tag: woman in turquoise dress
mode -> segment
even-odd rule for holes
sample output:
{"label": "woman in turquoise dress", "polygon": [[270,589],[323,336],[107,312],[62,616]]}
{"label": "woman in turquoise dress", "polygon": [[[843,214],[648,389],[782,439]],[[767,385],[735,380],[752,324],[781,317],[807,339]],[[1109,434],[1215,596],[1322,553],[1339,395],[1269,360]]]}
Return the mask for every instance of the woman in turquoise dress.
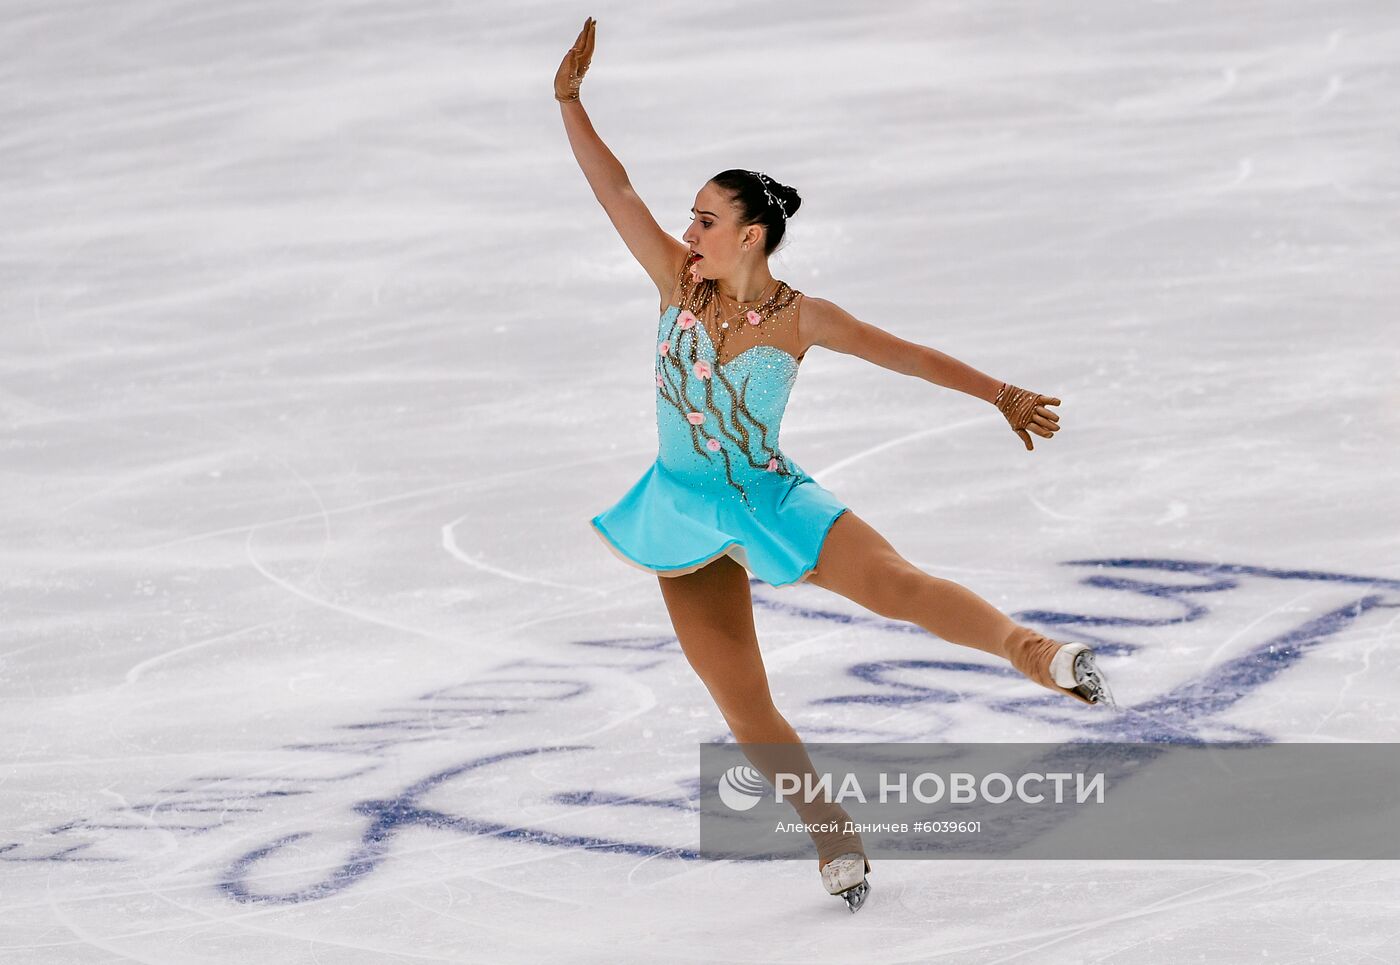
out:
{"label": "woman in turquoise dress", "polygon": [[[804,294],[772,276],[768,264],[801,200],[795,190],[759,172],[731,168],[713,177],[696,194],[690,224],[679,242],[665,233],[633,189],[623,168],[594,130],[579,98],[579,87],[593,55],[595,21],[590,17],[558,69],[554,88],[571,148],[593,192],[631,252],[656,284],[660,299],[654,370],[659,455],[632,487],[589,522],[608,550],[630,565],[655,573],[679,643],[748,757],[771,781],[776,771],[812,771],[799,737],[773,704],[755,632],[748,575],[778,587],[804,582],[828,589],[888,618],[915,623],[946,640],[1003,657],[1037,684],[1089,704],[1114,704],[1091,649],[1081,643],[1060,643],[1014,621],[967,588],[921,571],[782,450],[778,436],[786,403],[805,354],[816,345],[967,393],[997,406],[1030,452],[1032,432],[1048,440],[1059,427],[1058,400],[996,380],[950,357],[859,320],[829,301]],[[869,864],[857,833],[814,833],[823,884],[856,911],[867,895]],[[796,809],[809,825],[846,817],[839,805],[817,802]]]}

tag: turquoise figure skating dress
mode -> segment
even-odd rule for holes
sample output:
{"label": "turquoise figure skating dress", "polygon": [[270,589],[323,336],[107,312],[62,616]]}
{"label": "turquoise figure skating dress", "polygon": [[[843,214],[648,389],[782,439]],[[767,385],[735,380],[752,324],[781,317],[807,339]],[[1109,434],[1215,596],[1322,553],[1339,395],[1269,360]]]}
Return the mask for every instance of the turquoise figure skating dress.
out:
{"label": "turquoise figure skating dress", "polygon": [[801,360],[779,345],[796,346],[796,321],[802,295],[777,279],[774,294],[734,321],[735,303],[725,306],[712,278],[697,281],[683,268],[659,322],[655,368],[655,392],[659,450],[655,461],[617,503],[592,518],[591,525],[609,549],[627,563],[667,577],[688,574],[727,553],[756,577],[776,587],[801,582],[816,566],[821,546],[834,521],[848,508],[780,450],[778,430]]}

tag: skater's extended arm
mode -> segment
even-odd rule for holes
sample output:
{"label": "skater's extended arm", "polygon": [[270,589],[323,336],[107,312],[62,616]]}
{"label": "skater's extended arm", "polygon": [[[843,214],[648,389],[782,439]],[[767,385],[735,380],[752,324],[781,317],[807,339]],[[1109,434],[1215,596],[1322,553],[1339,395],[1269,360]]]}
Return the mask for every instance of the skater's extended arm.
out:
{"label": "skater's extended arm", "polygon": [[1020,389],[986,374],[951,356],[930,347],[903,339],[878,327],[862,321],[828,300],[804,295],[800,324],[805,336],[812,344],[859,357],[885,368],[966,393],[997,406],[1028,449],[1034,449],[1026,429],[1048,438],[1058,429],[1059,416],[1044,406],[1060,404],[1060,400]]}
{"label": "skater's extended arm", "polygon": [[579,98],[579,86],[593,54],[595,21],[589,17],[574,46],[565,55],[555,79],[555,95],[560,104],[563,121],[572,151],[593,192],[629,250],[656,284],[663,297],[669,292],[688,252],[686,246],[663,230],[632,186],[622,165],[596,132]]}
{"label": "skater's extended arm", "polygon": [[935,349],[903,339],[887,331],[858,319],[828,300],[805,295],[802,303],[801,328],[812,343],[840,353],[854,355],[893,371],[922,378],[930,382],[966,393],[992,403],[1003,382]]}

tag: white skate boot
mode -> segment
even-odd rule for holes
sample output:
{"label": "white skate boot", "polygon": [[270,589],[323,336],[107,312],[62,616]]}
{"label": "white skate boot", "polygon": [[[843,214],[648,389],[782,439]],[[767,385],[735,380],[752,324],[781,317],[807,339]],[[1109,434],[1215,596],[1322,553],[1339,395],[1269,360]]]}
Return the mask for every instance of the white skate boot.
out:
{"label": "white skate boot", "polygon": [[1118,708],[1102,671],[1097,667],[1093,650],[1083,643],[1067,643],[1058,650],[1051,663],[1050,672],[1055,684],[1091,704],[1103,703],[1114,709]]}
{"label": "white skate boot", "polygon": [[851,852],[838,855],[821,868],[822,882],[828,893],[843,898],[852,913],[856,912],[863,904],[870,888],[866,875],[871,869],[868,859],[862,854]]}

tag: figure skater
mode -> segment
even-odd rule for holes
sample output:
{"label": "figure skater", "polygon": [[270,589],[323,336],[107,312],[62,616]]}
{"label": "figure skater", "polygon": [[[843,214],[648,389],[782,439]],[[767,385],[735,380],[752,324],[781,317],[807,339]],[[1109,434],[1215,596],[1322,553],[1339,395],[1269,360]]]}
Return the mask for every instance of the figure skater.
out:
{"label": "figure skater", "polygon": [[[814,771],[796,732],[774,706],[757,642],[747,572],[776,588],[805,581],[835,592],[886,618],[915,623],[945,640],[1001,656],[1037,684],[1089,704],[1114,704],[1091,649],[1082,643],[1060,643],[1015,622],[970,590],[920,570],[787,455],[778,444],[781,418],[802,359],[814,345],[859,357],[899,373],[916,375],[996,405],[1029,452],[1032,432],[1048,440],[1059,427],[1058,400],[999,381],[959,361],[859,320],[830,301],[802,294],[770,274],[768,260],[802,201],[795,190],[759,172],[731,168],[710,179],[695,196],[692,221],[679,242],[665,233],[631,185],[623,167],[596,133],[578,95],[594,50],[596,21],[590,17],[558,69],[554,85],[570,146],[593,192],[628,248],[658,287],[660,316],[654,369],[659,448],[657,459],[620,501],[590,521],[607,548],[628,563],[655,574],[679,643],[749,760],[772,782],[777,768],[806,774]],[[866,897],[870,867],[858,834],[834,831],[848,815],[837,804],[794,803],[816,845],[823,885],[855,911]]]}

